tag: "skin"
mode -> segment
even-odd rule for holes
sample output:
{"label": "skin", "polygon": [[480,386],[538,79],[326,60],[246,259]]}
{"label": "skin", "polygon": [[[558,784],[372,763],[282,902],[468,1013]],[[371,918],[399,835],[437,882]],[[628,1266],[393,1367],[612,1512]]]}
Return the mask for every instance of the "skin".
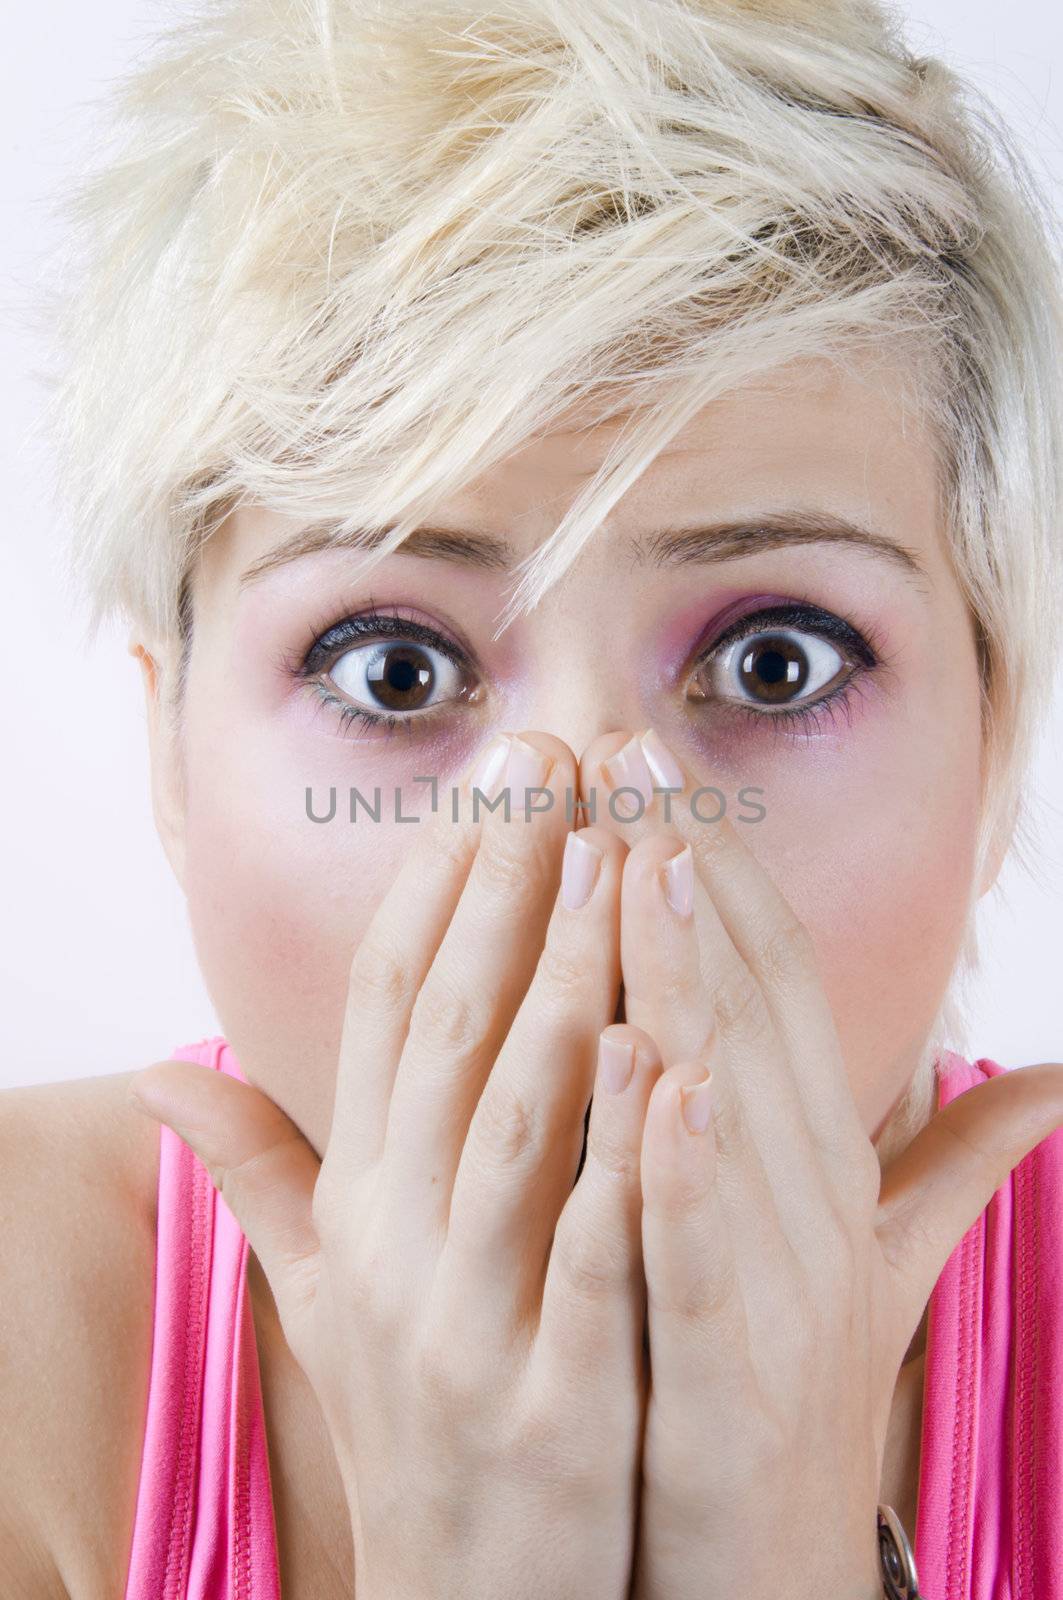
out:
{"label": "skin", "polygon": [[[428,813],[428,794],[415,775],[436,773],[443,792],[497,729],[542,729],[576,753],[583,793],[630,733],[652,726],[697,783],[719,787],[736,819],[743,787],[758,789],[762,820],[735,824],[750,852],[810,934],[859,1123],[876,1138],[910,1082],[958,955],[971,903],[994,881],[1006,840],[974,881],[982,748],[974,633],[945,544],[933,451],[922,423],[903,408],[898,375],[880,366],[862,377],[809,361],[710,404],[634,485],[537,609],[491,641],[511,580],[506,571],[396,553],[360,579],[357,553],[333,549],[276,568],[241,590],[240,575],[296,527],[262,508],[240,508],[205,545],[194,579],[195,632],[182,723],[173,737],[158,692],[173,650],[145,637],[130,641],[144,672],[151,735],[153,796],[160,837],[184,891],[200,963],[226,1035],[249,1077],[297,1126],[319,1156],[328,1145],[349,968],[371,914],[399,872],[411,830],[390,814],[396,788],[406,817]],[[720,699],[688,699],[698,659],[721,630],[713,621],[726,605],[755,613],[766,598],[807,601],[851,622],[883,658],[816,722],[788,728]],[[350,728],[281,662],[303,653],[317,630],[372,607],[422,621],[470,651],[474,692],[442,704],[410,729]],[[249,1268],[272,1447],[278,1450],[278,1532],[296,1570],[310,1572],[314,1538],[335,1551],[344,1511],[312,1397],[286,1350],[268,1284],[253,1256]],[[520,560],[544,541],[611,444],[612,426],[551,431],[499,465],[433,516],[433,524],[506,538]],[[795,506],[863,522],[917,559],[920,579],[872,551],[838,541],[750,549],[728,559],[659,569],[636,561],[637,542],[661,528],[753,517]],[[913,1531],[925,1316],[896,1382],[881,1491]],[[341,807],[350,784],[370,797],[375,783],[385,792],[384,822],[347,825]],[[326,826],[307,821],[303,791],[312,784],[319,810],[336,784],[341,816]],[[314,1463],[302,1491],[280,1456]],[[850,659],[821,644],[828,680]],[[635,842],[624,823],[602,812],[597,824]]]}

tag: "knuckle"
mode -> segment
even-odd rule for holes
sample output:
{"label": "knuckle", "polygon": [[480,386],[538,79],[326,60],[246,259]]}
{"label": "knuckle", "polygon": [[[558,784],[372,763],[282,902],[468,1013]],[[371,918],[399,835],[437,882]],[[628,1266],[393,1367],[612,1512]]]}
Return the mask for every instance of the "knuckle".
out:
{"label": "knuckle", "polygon": [[631,1253],[618,1242],[604,1238],[592,1229],[569,1227],[556,1231],[553,1256],[566,1293],[580,1301],[595,1303],[615,1297],[619,1293],[624,1293],[635,1283],[636,1275]]}
{"label": "knuckle", "polygon": [[539,958],[535,981],[536,988],[558,1008],[563,1009],[578,1001],[586,990],[589,978],[595,973],[585,955],[555,940],[547,941]]}
{"label": "knuckle", "polygon": [[740,1159],[750,1146],[750,1132],[740,1097],[724,1079],[724,1073],[714,1065],[713,1076],[715,1087],[712,1116],[712,1131],[718,1157],[724,1160]]}
{"label": "knuckle", "polygon": [[473,1119],[476,1144],[480,1156],[495,1171],[514,1167],[523,1168],[537,1160],[542,1143],[540,1120],[532,1108],[511,1085],[491,1079],[481,1097]]}
{"label": "knuckle", "polygon": [[698,1010],[703,1003],[704,981],[700,974],[684,967],[680,970],[669,968],[659,969],[654,986],[655,1001],[665,1010]]}
{"label": "knuckle", "polygon": [[429,860],[435,876],[442,882],[451,882],[456,871],[460,871],[463,877],[467,875],[474,855],[474,850],[469,834],[465,828],[460,826],[447,826],[437,828],[424,838],[430,852]]}
{"label": "knuckle", "polygon": [[760,985],[744,962],[737,962],[725,973],[713,997],[715,1016],[721,1034],[748,1042],[760,1040],[767,1031],[769,1019]]}
{"label": "knuckle", "polygon": [[663,1191],[653,1197],[652,1202],[647,1198],[643,1205],[646,1213],[657,1218],[670,1229],[679,1229],[689,1224],[691,1217],[697,1213],[705,1198],[705,1182],[696,1174],[675,1172],[670,1175]]}
{"label": "knuckle", "polygon": [[665,1288],[647,1282],[648,1301],[653,1312],[673,1321],[702,1330],[711,1326],[716,1334],[722,1329],[736,1334],[744,1322],[745,1312],[738,1279],[733,1264],[726,1259],[704,1259]]}
{"label": "knuckle", "polygon": [[756,955],[756,963],[766,982],[772,985],[784,986],[807,974],[812,970],[815,957],[811,937],[805,925],[791,912],[768,930],[759,942]]}
{"label": "knuckle", "polygon": [[495,830],[484,836],[475,860],[473,873],[476,889],[492,901],[513,899],[524,895],[533,872],[528,845],[531,841],[529,836],[536,830],[528,823],[517,821],[505,829]]}
{"label": "knuckle", "polygon": [[418,994],[411,1012],[409,1034],[418,1045],[427,1044],[450,1055],[463,1056],[474,1052],[482,1045],[488,1026],[481,1002],[464,992],[451,980],[438,975],[428,977]]}
{"label": "knuckle", "polygon": [[699,829],[696,838],[696,845],[699,856],[707,863],[726,862],[733,850],[733,843],[729,835],[726,813],[714,822]]}
{"label": "knuckle", "polygon": [[379,931],[370,930],[359,944],[352,960],[349,979],[349,991],[356,1004],[378,1008],[388,1013],[399,1011],[409,1004],[412,995],[410,963]]}
{"label": "knuckle", "polygon": [[586,1138],[586,1159],[593,1162],[610,1180],[624,1187],[633,1187],[640,1178],[641,1166],[641,1144],[624,1141],[610,1133],[610,1137],[603,1137],[601,1126],[597,1121],[592,1107]]}
{"label": "knuckle", "polygon": [[271,1122],[276,1135],[236,1161],[220,1165],[208,1159],[204,1161],[212,1180],[222,1197],[234,1212],[239,1212],[239,1196],[241,1192],[268,1184],[272,1170],[278,1163],[279,1154],[284,1147],[304,1140],[301,1132],[282,1114]]}

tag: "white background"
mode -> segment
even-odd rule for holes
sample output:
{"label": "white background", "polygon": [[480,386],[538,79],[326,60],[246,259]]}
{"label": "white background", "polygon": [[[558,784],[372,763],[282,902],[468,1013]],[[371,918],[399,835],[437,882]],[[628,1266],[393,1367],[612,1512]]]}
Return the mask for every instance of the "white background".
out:
{"label": "white background", "polygon": [[[112,0],[86,5],[52,3],[18,7],[9,18],[0,110],[0,346],[4,536],[0,543],[0,593],[3,599],[0,820],[2,895],[0,930],[0,1086],[135,1069],[166,1056],[175,1045],[220,1031],[196,964],[183,901],[153,830],[139,672],[117,628],[88,651],[53,566],[58,537],[48,453],[32,429],[40,405],[38,336],[26,311],[43,254],[55,237],[50,205],[57,184],[88,158],[96,100],[172,10],[141,0]],[[971,1001],[970,1056],[989,1056],[1010,1067],[1063,1057],[1063,938],[1063,692],[1032,779],[1040,828],[1036,882],[1011,862],[980,914],[986,970]],[[1058,212],[1063,188],[1063,145],[1060,80],[1063,69],[1063,6],[1040,0],[920,0],[908,8],[915,45],[943,54],[988,90],[1027,145]],[[1044,666],[1063,686],[1056,662]]]}

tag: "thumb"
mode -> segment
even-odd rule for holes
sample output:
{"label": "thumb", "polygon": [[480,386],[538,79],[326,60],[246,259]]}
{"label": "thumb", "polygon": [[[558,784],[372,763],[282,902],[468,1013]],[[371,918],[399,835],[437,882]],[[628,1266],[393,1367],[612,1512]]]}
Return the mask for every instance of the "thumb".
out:
{"label": "thumb", "polygon": [[292,1120],[263,1092],[222,1072],[194,1063],[166,1060],[134,1075],[129,1082],[130,1103],[172,1129],[199,1158],[254,1250],[272,1290],[283,1329],[294,1349],[297,1327],[312,1301],[317,1276],[318,1242],[312,1219],[313,1194],[320,1165],[318,1155]]}
{"label": "thumb", "polygon": [[879,1240],[886,1256],[918,1290],[920,1306],[926,1302],[951,1253],[1014,1168],[1030,1151],[1063,1124],[1063,1063],[1041,1063],[1009,1070],[961,1093],[943,1107],[884,1173],[880,1196]]}

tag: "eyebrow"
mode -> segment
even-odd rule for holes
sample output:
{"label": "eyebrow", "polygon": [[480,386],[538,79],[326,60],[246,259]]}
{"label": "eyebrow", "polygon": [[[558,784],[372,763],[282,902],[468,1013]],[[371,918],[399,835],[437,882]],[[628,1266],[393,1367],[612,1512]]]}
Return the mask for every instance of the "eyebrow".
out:
{"label": "eyebrow", "polygon": [[[900,567],[908,577],[929,588],[929,577],[914,551],[893,539],[837,514],[795,508],[694,526],[662,529],[643,537],[632,535],[626,540],[634,564],[661,569],[683,565],[719,563],[782,547],[832,543],[855,547]],[[414,529],[393,553],[507,572],[522,558],[514,545],[495,534],[427,525]],[[239,577],[240,588],[252,584],[269,571],[309,555],[337,548],[368,550],[380,547],[391,529],[341,531],[339,521],[324,521],[305,527],[257,559]]]}

